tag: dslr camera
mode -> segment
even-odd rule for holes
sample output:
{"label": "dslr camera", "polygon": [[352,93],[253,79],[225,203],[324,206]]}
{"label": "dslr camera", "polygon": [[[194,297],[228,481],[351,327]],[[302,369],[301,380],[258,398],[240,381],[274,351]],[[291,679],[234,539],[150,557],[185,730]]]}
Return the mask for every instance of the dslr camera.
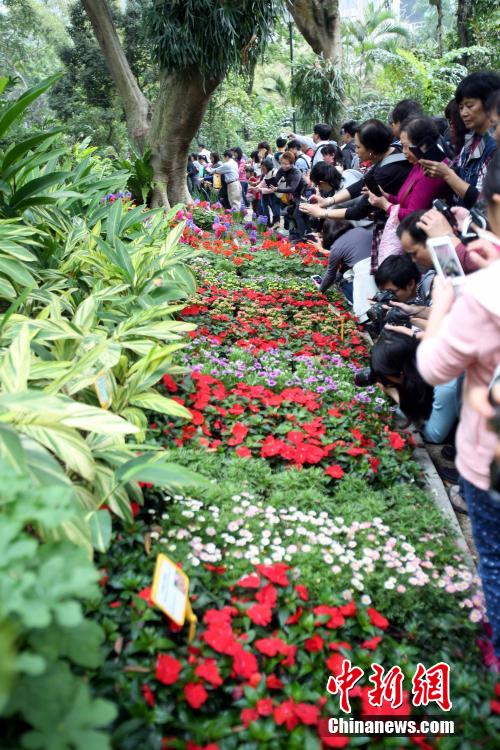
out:
{"label": "dslr camera", "polygon": [[379,292],[374,296],[375,303],[366,313],[370,322],[367,327],[369,332],[372,336],[378,336],[383,328],[387,324],[405,326],[411,328],[410,317],[399,308],[393,307],[387,311],[384,307],[391,301],[397,300],[396,293],[389,291]]}

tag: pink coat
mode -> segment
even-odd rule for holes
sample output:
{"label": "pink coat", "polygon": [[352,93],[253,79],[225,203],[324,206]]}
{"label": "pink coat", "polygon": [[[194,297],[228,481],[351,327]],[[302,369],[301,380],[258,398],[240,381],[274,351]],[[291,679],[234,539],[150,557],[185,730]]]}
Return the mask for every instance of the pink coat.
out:
{"label": "pink coat", "polygon": [[421,166],[417,163],[412,168],[396,196],[392,195],[387,196],[390,203],[399,205],[398,217],[400,221],[408,215],[418,210],[431,208],[433,200],[437,198],[443,198],[449,196],[450,190],[445,181],[441,178],[433,178],[426,176]]}
{"label": "pink coat", "polygon": [[456,466],[462,477],[481,489],[488,490],[490,486],[489,467],[494,456],[497,439],[496,434],[487,428],[486,421],[469,403],[469,394],[475,386],[488,386],[496,367],[500,362],[500,259],[494,264],[467,277],[462,286],[461,291],[437,336],[424,340],[417,349],[417,366],[423,378],[432,385],[445,383],[465,372],[463,402],[456,442],[457,452]]}

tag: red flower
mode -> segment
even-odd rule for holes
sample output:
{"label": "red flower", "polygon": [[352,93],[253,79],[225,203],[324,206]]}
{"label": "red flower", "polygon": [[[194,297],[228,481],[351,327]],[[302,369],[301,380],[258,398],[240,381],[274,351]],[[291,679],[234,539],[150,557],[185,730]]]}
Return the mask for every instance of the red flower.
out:
{"label": "red flower", "polygon": [[308,652],[313,653],[319,651],[323,649],[324,643],[323,639],[317,634],[312,637],[307,639],[304,644],[305,648]]}
{"label": "red flower", "polygon": [[273,708],[273,713],[276,724],[280,725],[285,724],[288,731],[292,731],[298,722],[298,718],[296,717],[294,709],[295,705],[293,699],[288,700]]}
{"label": "red flower", "polygon": [[276,585],[285,586],[290,584],[285,571],[289,569],[289,566],[284,563],[275,563],[272,565],[257,565],[256,568],[259,573]]}
{"label": "red flower", "polygon": [[211,648],[219,653],[230,655],[233,655],[238,649],[239,645],[230,627],[223,627],[219,625],[214,625],[205,631],[202,637]]}
{"label": "red flower", "polygon": [[277,591],[275,587],[271,584],[267,584],[256,594],[256,598],[259,603],[273,608],[276,606],[277,598]]}
{"label": "red flower", "polygon": [[372,608],[367,608],[367,614],[369,615],[371,623],[376,627],[380,628],[385,630],[389,625],[389,621],[379,613],[376,609]]}
{"label": "red flower", "polygon": [[138,596],[142,599],[147,602],[147,603],[150,607],[154,605],[151,599],[151,591],[152,591],[151,587],[146,587],[141,590],[138,594]]}
{"label": "red flower", "polygon": [[376,636],[372,638],[372,639],[364,641],[361,645],[361,647],[370,650],[376,650],[376,649],[381,641],[382,640],[382,636]]}
{"label": "red flower", "polygon": [[254,624],[259,625],[265,626],[269,624],[272,619],[272,611],[270,607],[266,605],[254,604],[245,612],[249,618]]}
{"label": "red flower", "polygon": [[245,446],[239,446],[236,450],[236,454],[240,457],[247,458],[251,458],[252,454],[249,448]]}
{"label": "red flower", "polygon": [[328,644],[328,646],[330,650],[338,651],[342,648],[349,650],[352,650],[352,646],[349,643],[345,642],[332,642]]}
{"label": "red flower", "polygon": [[256,709],[252,708],[244,708],[241,713],[241,721],[247,729],[251,722],[258,720],[259,715]]}
{"label": "red flower", "polygon": [[317,706],[305,703],[298,703],[294,708],[295,714],[301,723],[308,725],[316,725],[318,721],[320,712]]}
{"label": "red flower", "polygon": [[237,610],[233,607],[225,606],[221,610],[211,609],[206,611],[203,617],[203,622],[209,626],[216,625],[230,626],[231,622],[231,617],[235,614],[237,614]]}
{"label": "red flower", "polygon": [[380,459],[373,457],[369,457],[368,459],[370,466],[370,467],[374,473],[378,473],[378,468],[381,462]]}
{"label": "red flower", "polygon": [[334,653],[327,659],[326,664],[328,669],[331,674],[336,675],[341,672],[342,666],[346,658],[342,654],[338,653]]}
{"label": "red flower", "polygon": [[257,711],[260,716],[270,716],[273,712],[273,706],[272,699],[268,698],[263,698],[258,701],[256,705]]}
{"label": "red flower", "polygon": [[189,683],[184,686],[184,695],[186,700],[192,708],[197,709],[201,707],[206,701],[208,697],[208,694],[203,685],[195,683]]}
{"label": "red flower", "polygon": [[156,665],[156,678],[165,685],[170,685],[177,682],[182,666],[181,662],[167,654],[158,654]]}
{"label": "red flower", "polygon": [[405,446],[406,442],[397,432],[389,432],[388,435],[390,444],[393,449],[397,451],[400,450]]}
{"label": "red flower", "polygon": [[356,604],[353,600],[339,607],[339,613],[345,617],[351,617],[355,616],[357,611]]}
{"label": "red flower", "polygon": [[491,699],[493,700],[490,700],[490,706],[492,713],[500,714],[500,701],[495,700]]}
{"label": "red flower", "polygon": [[251,653],[242,648],[233,655],[233,668],[236,676],[248,679],[255,673],[258,672],[258,665],[256,657]]}
{"label": "red flower", "polygon": [[289,625],[290,624],[296,624],[300,619],[303,613],[303,608],[299,607],[294,614],[289,616],[285,623],[285,624]]}
{"label": "red flower", "polygon": [[165,388],[171,392],[176,392],[178,389],[177,385],[173,379],[167,374],[165,374],[162,379],[163,384]]}
{"label": "red flower", "polygon": [[216,688],[222,685],[223,681],[219,673],[217,665],[214,659],[207,659],[198,665],[195,670],[195,675],[203,679],[214,687]]}
{"label": "red flower", "polygon": [[266,681],[266,685],[268,689],[283,689],[284,687],[284,683],[278,678],[273,674],[272,674],[267,677]]}
{"label": "red flower", "polygon": [[150,707],[154,707],[155,703],[155,699],[154,694],[150,688],[145,684],[143,684],[141,690],[144,698],[146,702]]}
{"label": "red flower", "polygon": [[293,666],[295,663],[295,659],[298,648],[298,646],[288,646],[288,653],[285,659],[281,661],[282,666]]}
{"label": "red flower", "polygon": [[334,479],[341,479],[344,475],[344,471],[340,465],[330,465],[325,471],[325,474],[333,478]]}
{"label": "red flower", "polygon": [[350,740],[348,737],[340,735],[327,736],[321,737],[321,741],[325,747],[338,748],[343,748],[350,744]]}
{"label": "red flower", "polygon": [[261,653],[272,658],[278,654],[286,655],[289,649],[288,645],[281,638],[263,638],[254,642],[255,648]]}
{"label": "red flower", "polygon": [[217,574],[222,574],[226,572],[227,568],[224,566],[216,566],[212,564],[208,563],[204,563],[203,566],[207,571],[213,572]]}
{"label": "red flower", "polygon": [[245,576],[236,582],[235,586],[246,588],[259,589],[261,582],[261,578],[256,574],[254,573],[249,575]]}
{"label": "red flower", "polygon": [[236,446],[242,443],[244,439],[248,433],[248,427],[240,422],[236,422],[233,427],[231,433],[233,437],[228,440],[227,443],[230,446]]}
{"label": "red flower", "polygon": [[294,587],[295,590],[300,598],[304,601],[308,601],[309,597],[308,591],[306,587],[304,586],[299,584]]}

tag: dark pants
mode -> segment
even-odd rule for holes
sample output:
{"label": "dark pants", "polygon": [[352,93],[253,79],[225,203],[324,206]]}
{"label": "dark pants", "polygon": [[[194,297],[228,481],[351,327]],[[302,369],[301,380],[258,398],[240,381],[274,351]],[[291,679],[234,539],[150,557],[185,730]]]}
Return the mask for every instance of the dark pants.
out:
{"label": "dark pants", "polygon": [[291,214],[293,222],[293,226],[290,230],[290,239],[303,241],[309,228],[308,216],[300,211],[299,208],[300,203],[298,200],[293,206],[293,210]]}
{"label": "dark pants", "polygon": [[267,226],[272,226],[279,223],[280,219],[280,213],[281,201],[275,194],[264,194],[262,197],[262,201],[263,215],[268,217],[269,222]]}
{"label": "dark pants", "polygon": [[481,489],[466,480],[462,476],[461,485],[468,509],[474,540],[480,559],[479,572],[486,602],[487,612],[493,632],[492,641],[496,656],[500,659],[500,503],[493,500],[489,492]]}

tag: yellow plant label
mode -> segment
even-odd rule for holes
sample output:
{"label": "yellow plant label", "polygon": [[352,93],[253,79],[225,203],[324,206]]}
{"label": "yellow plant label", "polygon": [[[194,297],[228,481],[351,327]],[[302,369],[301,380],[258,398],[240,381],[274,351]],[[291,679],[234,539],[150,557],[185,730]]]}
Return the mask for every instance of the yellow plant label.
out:
{"label": "yellow plant label", "polygon": [[171,560],[164,554],[159,554],[156,561],[151,597],[154,604],[179,626],[183,626],[188,612],[192,616],[192,612],[188,597],[189,585],[189,577]]}

